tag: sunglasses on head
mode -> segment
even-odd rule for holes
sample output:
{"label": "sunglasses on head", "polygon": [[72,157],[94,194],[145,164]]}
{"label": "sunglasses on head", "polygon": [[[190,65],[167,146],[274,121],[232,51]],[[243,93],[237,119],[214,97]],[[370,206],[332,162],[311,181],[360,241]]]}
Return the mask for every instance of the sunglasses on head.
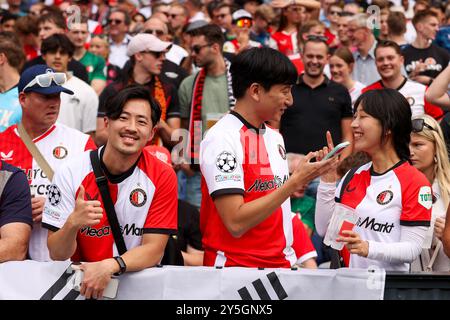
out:
{"label": "sunglasses on head", "polygon": [[155,36],[159,37],[163,35],[164,35],[164,31],[163,30],[153,29],[147,29],[143,32],[149,34],[151,34],[155,35]]}
{"label": "sunglasses on head", "polygon": [[119,24],[123,23],[123,20],[117,19],[108,19],[108,24]]}
{"label": "sunglasses on head", "polygon": [[252,20],[250,19],[240,19],[235,22],[235,25],[240,28],[250,28],[252,25]]}
{"label": "sunglasses on head", "polygon": [[67,78],[65,73],[57,73],[49,72],[44,74],[38,75],[32,80],[23,88],[22,92],[25,92],[26,89],[31,87],[37,84],[41,87],[50,87],[52,80],[58,85],[61,85],[65,83]]}
{"label": "sunglasses on head", "polygon": [[413,119],[412,122],[412,132],[417,133],[423,131],[424,127],[428,128],[430,130],[436,131],[437,133],[437,130],[433,128],[433,127],[426,123],[424,119],[418,118],[420,119]]}

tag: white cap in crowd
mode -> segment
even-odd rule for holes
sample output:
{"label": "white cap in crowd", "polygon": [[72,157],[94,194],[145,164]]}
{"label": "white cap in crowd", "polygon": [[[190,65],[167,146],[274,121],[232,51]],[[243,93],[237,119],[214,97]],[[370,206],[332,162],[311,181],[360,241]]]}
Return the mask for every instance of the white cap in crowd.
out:
{"label": "white cap in crowd", "polygon": [[127,55],[132,57],[135,53],[146,51],[159,52],[166,51],[173,43],[163,41],[151,34],[141,33],[133,37],[130,41],[127,48]]}

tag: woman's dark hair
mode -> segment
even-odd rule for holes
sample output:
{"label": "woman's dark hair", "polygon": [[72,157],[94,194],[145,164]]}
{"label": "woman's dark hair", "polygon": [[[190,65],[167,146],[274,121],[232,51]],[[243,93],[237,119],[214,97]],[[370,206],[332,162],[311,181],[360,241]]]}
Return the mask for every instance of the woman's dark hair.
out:
{"label": "woman's dark hair", "polygon": [[58,51],[59,49],[62,53],[66,53],[71,57],[72,57],[75,51],[75,47],[69,39],[65,34],[54,34],[42,41],[41,50],[42,55],[45,55],[47,53],[54,53]]}
{"label": "woman's dark hair", "polygon": [[242,98],[245,94],[246,90],[254,83],[261,84],[265,90],[269,90],[273,85],[280,84],[295,84],[298,76],[297,70],[290,60],[284,55],[278,51],[270,48],[252,48],[239,53],[234,59],[230,69],[232,77],[232,83],[233,93],[236,99]]}
{"label": "woman's dark hair", "polygon": [[161,109],[159,104],[151,95],[150,91],[145,87],[141,85],[131,85],[126,87],[120,91],[116,95],[111,97],[107,102],[107,109],[105,113],[106,117],[113,120],[117,120],[122,113],[125,105],[129,100],[135,99],[139,99],[144,100],[149,102],[151,109],[151,115],[152,125],[155,126],[159,122],[161,115]]}
{"label": "woman's dark hair", "polygon": [[392,89],[379,89],[368,91],[359,96],[355,103],[355,112],[361,104],[363,111],[380,121],[382,127],[381,142],[383,145],[387,140],[388,132],[391,132],[393,146],[400,159],[404,160],[408,160],[410,156],[409,145],[412,128],[411,119],[412,115],[410,105],[404,96],[396,90]]}

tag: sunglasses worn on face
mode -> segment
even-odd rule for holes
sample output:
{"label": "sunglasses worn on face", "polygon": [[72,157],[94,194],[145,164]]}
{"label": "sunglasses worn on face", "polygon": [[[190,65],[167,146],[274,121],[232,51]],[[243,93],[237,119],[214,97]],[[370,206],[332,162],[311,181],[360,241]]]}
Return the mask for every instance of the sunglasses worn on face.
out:
{"label": "sunglasses worn on face", "polygon": [[321,41],[326,43],[328,40],[328,38],[324,36],[316,35],[308,35],[307,38],[307,40],[316,41]]}
{"label": "sunglasses worn on face", "polygon": [[210,46],[210,44],[207,44],[203,45],[196,45],[192,47],[191,46],[191,51],[195,53],[195,54],[199,54],[201,50],[205,47]]}
{"label": "sunglasses worn on face", "polygon": [[123,20],[117,19],[108,19],[108,24],[119,24],[123,23]]}
{"label": "sunglasses worn on face", "polygon": [[424,119],[413,119],[412,122],[412,132],[417,133],[423,131],[424,127],[428,128],[430,130],[436,131],[437,133],[437,130],[433,128],[433,127],[426,123]]}
{"label": "sunglasses worn on face", "polygon": [[252,25],[252,20],[250,19],[240,19],[235,22],[235,25],[240,28],[250,28]]}
{"label": "sunglasses worn on face", "polygon": [[164,35],[164,31],[162,30],[152,29],[148,29],[144,31],[144,33],[151,34],[155,35],[155,36],[159,37],[163,35]]}
{"label": "sunglasses worn on face", "polygon": [[25,92],[26,89],[31,87],[37,84],[41,87],[50,87],[52,80],[58,85],[63,85],[66,81],[66,74],[64,73],[57,73],[49,72],[44,74],[38,75],[23,88],[22,92]]}
{"label": "sunglasses worn on face", "polygon": [[164,55],[165,55],[166,52],[164,51],[159,52],[151,51],[143,51],[143,53],[148,53],[152,55],[157,59],[158,59]]}

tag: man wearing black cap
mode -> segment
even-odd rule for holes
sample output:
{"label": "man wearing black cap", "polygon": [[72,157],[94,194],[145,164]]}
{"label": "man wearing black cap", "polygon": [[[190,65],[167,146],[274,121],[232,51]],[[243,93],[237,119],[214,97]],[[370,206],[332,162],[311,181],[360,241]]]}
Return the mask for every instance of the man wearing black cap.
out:
{"label": "man wearing black cap", "polygon": [[[63,87],[66,77],[64,73],[55,73],[54,70],[45,65],[35,65],[25,70],[21,75],[18,86],[19,99],[22,109],[22,119],[20,124],[8,127],[0,136],[0,150],[1,160],[21,168],[26,173],[31,190],[32,198],[33,229],[30,242],[29,253],[31,259],[41,261],[50,261],[47,246],[47,231],[41,228],[41,222],[44,204],[49,192],[49,186],[51,181],[52,171],[58,168],[61,164],[86,150],[94,149],[95,145],[89,136],[78,131],[56,122],[60,110],[61,93],[73,95],[73,92]],[[49,166],[36,157],[36,152],[29,151],[33,144],[45,160]],[[31,143],[25,144],[26,136],[30,139]]]}

